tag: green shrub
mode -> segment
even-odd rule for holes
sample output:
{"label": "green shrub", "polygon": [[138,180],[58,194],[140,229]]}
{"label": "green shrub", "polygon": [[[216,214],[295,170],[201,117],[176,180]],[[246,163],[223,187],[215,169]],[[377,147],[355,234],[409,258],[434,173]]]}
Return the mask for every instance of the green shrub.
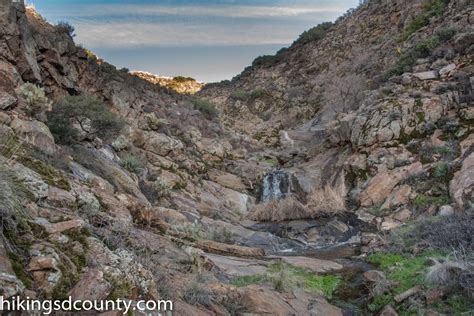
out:
{"label": "green shrub", "polygon": [[299,37],[296,42],[301,43],[306,43],[320,40],[325,37],[327,33],[331,28],[334,24],[331,22],[324,22],[302,33]]}
{"label": "green shrub", "polygon": [[172,225],[171,229],[178,233],[183,234],[187,236],[196,240],[201,239],[202,235],[202,225],[196,221],[192,223],[185,223]]}
{"label": "green shrub", "polygon": [[64,21],[60,21],[55,27],[61,33],[67,33],[71,38],[75,37],[75,28],[68,22]]}
{"label": "green shrub", "polygon": [[449,172],[449,165],[445,162],[441,162],[434,168],[433,175],[434,177],[442,179],[446,178]]}
{"label": "green shrub", "polygon": [[159,178],[155,180],[153,184],[153,189],[154,189],[156,193],[158,198],[167,197],[170,195],[170,188],[166,182],[165,182],[160,178]]}
{"label": "green shrub", "polygon": [[114,150],[119,151],[125,150],[128,146],[128,139],[123,135],[119,135],[115,141],[111,144],[114,149]]}
{"label": "green shrub", "polygon": [[424,4],[424,12],[414,17],[412,21],[407,25],[402,36],[401,35],[400,41],[404,41],[410,37],[414,33],[423,27],[429,24],[431,18],[435,16],[439,16],[443,14],[449,1],[450,0],[430,0]]}
{"label": "green shrub", "polygon": [[253,98],[260,98],[266,95],[266,93],[267,93],[265,89],[258,87],[260,88],[257,88],[251,92],[250,96]]}
{"label": "green shrub", "polygon": [[193,107],[198,110],[206,116],[206,117],[211,119],[217,116],[219,112],[216,107],[213,103],[205,99],[201,99],[195,98],[192,102]]}
{"label": "green shrub", "polygon": [[143,168],[142,164],[139,159],[132,155],[127,155],[120,160],[119,164],[124,168],[131,172],[135,172],[134,173],[138,172]]}
{"label": "green shrub", "polygon": [[444,28],[439,30],[438,30],[436,34],[439,38],[441,42],[446,42],[450,40],[450,39],[454,37],[458,30],[455,28]]}
{"label": "green shrub", "polygon": [[409,50],[401,55],[399,59],[396,64],[385,73],[385,76],[388,80],[391,76],[400,75],[406,72],[410,72],[415,64],[418,58],[424,58],[429,57],[434,48],[435,48],[440,44],[440,40],[437,36],[433,36],[420,42],[415,45]]}
{"label": "green shrub", "polygon": [[149,128],[152,130],[158,130],[161,125],[162,125],[162,121],[158,118],[154,112],[149,113],[145,114],[145,119]]}
{"label": "green shrub", "polygon": [[25,101],[27,106],[26,110],[28,114],[42,120],[46,112],[50,111],[52,106],[52,102],[48,98],[45,93],[43,89],[31,83],[24,83],[20,88],[20,95]]}
{"label": "green shrub", "polygon": [[423,207],[432,206],[430,205],[439,206],[450,203],[449,202],[449,198],[445,196],[436,196],[418,195],[413,201],[414,205]]}
{"label": "green shrub", "polygon": [[52,111],[48,113],[48,126],[56,141],[61,144],[73,144],[79,140],[79,135],[82,134],[88,139],[92,139],[96,137],[109,141],[113,139],[118,135],[125,124],[117,115],[109,110],[107,106],[95,98],[90,96],[80,95],[82,96],[68,96],[54,103]]}
{"label": "green shrub", "polygon": [[234,98],[232,99],[237,100],[244,101],[248,96],[247,92],[241,89],[237,89],[231,94],[231,98]]}

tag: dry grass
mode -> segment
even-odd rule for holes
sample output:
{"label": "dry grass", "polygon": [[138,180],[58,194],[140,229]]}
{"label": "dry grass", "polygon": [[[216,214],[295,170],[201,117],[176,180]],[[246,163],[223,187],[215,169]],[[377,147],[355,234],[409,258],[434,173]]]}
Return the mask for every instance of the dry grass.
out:
{"label": "dry grass", "polygon": [[269,202],[256,205],[253,211],[250,215],[250,219],[258,221],[277,221],[293,220],[315,218],[323,216],[342,214],[346,209],[346,205],[343,193],[339,192],[328,185],[321,189],[316,189],[311,192],[308,197],[308,203],[305,205],[298,201],[296,197],[292,196],[279,200],[273,200]]}
{"label": "dry grass", "polygon": [[295,198],[295,197],[291,196],[281,200],[274,200],[267,203],[259,204],[255,206],[254,210],[250,216],[251,219],[258,221],[280,221],[289,220],[310,218],[311,214],[307,207],[301,203]]}
{"label": "dry grass", "polygon": [[326,215],[334,215],[342,213],[346,210],[346,204],[343,193],[338,191],[327,184],[323,189],[315,189],[309,194],[307,206],[310,210],[312,214],[312,217],[316,217]]}

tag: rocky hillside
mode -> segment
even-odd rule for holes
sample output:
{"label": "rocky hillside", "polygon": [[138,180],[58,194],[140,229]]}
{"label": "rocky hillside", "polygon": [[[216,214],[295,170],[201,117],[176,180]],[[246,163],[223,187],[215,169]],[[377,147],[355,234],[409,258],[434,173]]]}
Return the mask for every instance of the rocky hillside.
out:
{"label": "rocky hillside", "polygon": [[173,299],[176,315],[239,315],[247,312],[259,315],[388,315],[422,313],[455,315],[472,310],[474,170],[473,121],[474,50],[473,7],[467,0],[402,1],[368,1],[333,24],[324,24],[304,33],[295,43],[275,56],[261,57],[231,82],[209,85],[194,96],[181,94],[106,63],[72,41],[73,28],[67,24],[51,25],[20,1],[0,0],[0,208],[2,219],[0,258],[0,288],[5,298],[17,295],[42,298],[113,299]]}
{"label": "rocky hillside", "polygon": [[194,94],[200,91],[204,85],[192,78],[188,77],[179,76],[175,77],[168,77],[160,76],[145,72],[141,71],[135,71],[130,73],[131,74],[155,84],[171,89],[179,93],[190,94]]}

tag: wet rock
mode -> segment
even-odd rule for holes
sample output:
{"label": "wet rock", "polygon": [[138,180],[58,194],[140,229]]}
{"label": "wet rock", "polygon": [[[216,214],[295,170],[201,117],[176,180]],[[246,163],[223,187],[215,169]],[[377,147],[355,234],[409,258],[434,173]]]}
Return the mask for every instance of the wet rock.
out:
{"label": "wet rock", "polygon": [[374,270],[371,270],[364,272],[363,275],[365,279],[371,282],[375,282],[386,279],[385,273],[381,271]]}
{"label": "wet rock", "polygon": [[327,273],[332,272],[339,271],[343,269],[342,265],[333,261],[319,259],[306,257],[299,257],[289,256],[287,257],[279,257],[282,261],[295,266],[309,270],[315,273]]}
{"label": "wet rock", "polygon": [[246,257],[260,257],[265,256],[265,252],[263,249],[240,246],[221,243],[209,240],[199,240],[195,242],[194,246],[207,252],[226,255]]}
{"label": "wet rock", "polygon": [[264,274],[270,262],[263,260],[244,258],[227,256],[223,256],[215,254],[206,253],[202,255],[206,258],[208,263],[215,267],[221,272],[227,275],[235,277],[236,276],[244,276],[249,275]]}
{"label": "wet rock", "polygon": [[426,300],[426,303],[429,305],[433,304],[441,300],[446,293],[446,291],[444,288],[440,287],[436,287],[431,289],[430,289],[426,292],[425,296]]}

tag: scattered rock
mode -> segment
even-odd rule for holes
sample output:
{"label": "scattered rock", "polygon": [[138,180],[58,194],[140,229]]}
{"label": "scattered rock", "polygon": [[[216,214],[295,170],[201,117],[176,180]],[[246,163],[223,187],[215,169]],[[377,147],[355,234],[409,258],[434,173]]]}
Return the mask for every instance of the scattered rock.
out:
{"label": "scattered rock", "polygon": [[409,297],[414,295],[418,293],[421,289],[421,286],[416,286],[412,288],[411,288],[400,294],[395,296],[394,299],[397,303],[400,303]]}
{"label": "scattered rock", "polygon": [[380,316],[398,316],[397,312],[395,310],[392,306],[388,305],[386,305],[382,310],[379,315]]}
{"label": "scattered rock", "polygon": [[439,76],[438,72],[435,70],[431,71],[427,71],[425,72],[414,73],[413,76],[421,80],[430,80],[437,79]]}
{"label": "scattered rock", "polygon": [[112,290],[111,284],[104,279],[103,272],[98,269],[94,268],[84,273],[79,281],[71,290],[68,295],[72,297],[73,300],[102,300],[106,299]]}
{"label": "scattered rock", "polygon": [[48,154],[52,154],[56,151],[56,146],[53,137],[48,128],[44,123],[37,121],[27,121],[18,119],[14,119],[11,124],[11,127],[21,139],[26,143],[33,146],[37,149]]}
{"label": "scattered rock", "polygon": [[448,205],[444,205],[442,206],[441,206],[438,212],[438,215],[441,216],[445,217],[452,216],[454,213],[454,208],[452,206]]}
{"label": "scattered rock", "polygon": [[265,252],[263,249],[240,246],[221,243],[209,240],[199,240],[195,242],[194,246],[207,252],[218,254],[245,257],[260,257],[265,256]]}

